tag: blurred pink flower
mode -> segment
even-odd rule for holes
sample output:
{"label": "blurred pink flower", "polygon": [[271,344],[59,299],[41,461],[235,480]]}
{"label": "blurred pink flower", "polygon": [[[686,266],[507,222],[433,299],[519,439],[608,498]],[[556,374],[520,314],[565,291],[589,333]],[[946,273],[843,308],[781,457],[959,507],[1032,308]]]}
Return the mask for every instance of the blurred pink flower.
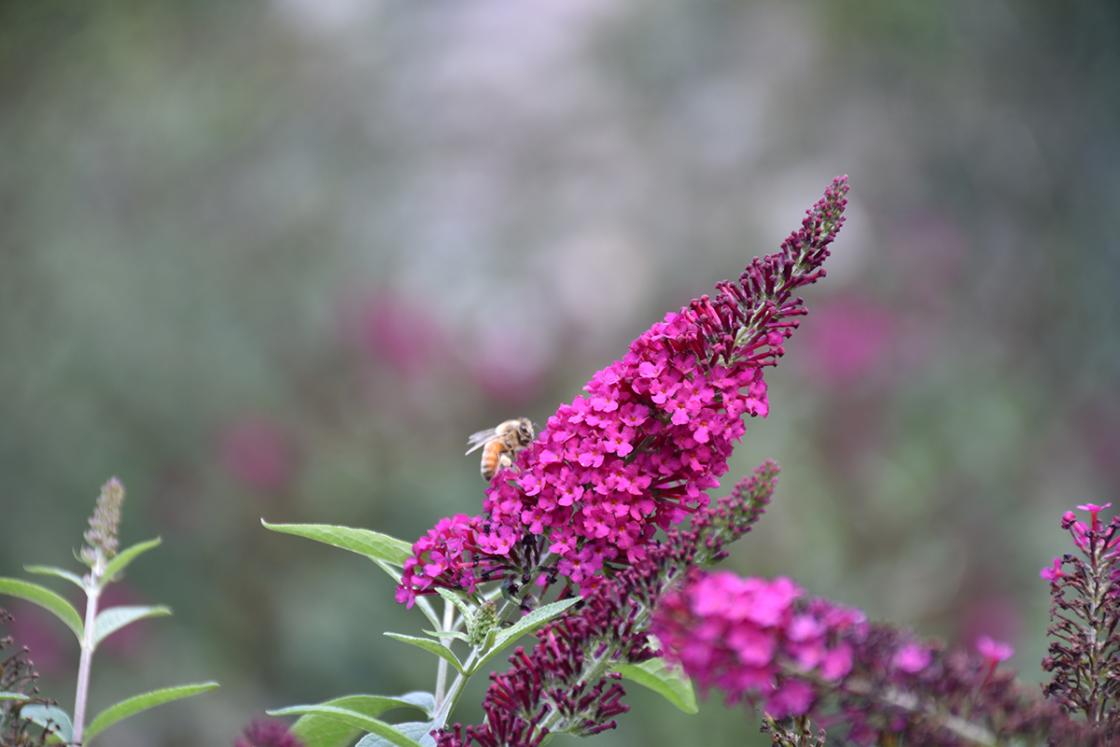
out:
{"label": "blurred pink flower", "polygon": [[879,366],[895,334],[895,322],[887,309],[856,298],[834,299],[822,309],[804,334],[812,363],[807,368],[811,375],[820,377],[823,382],[841,386],[866,377]]}
{"label": "blurred pink flower", "polygon": [[[5,600],[5,604],[13,618],[7,630],[20,647],[26,646],[31,652],[30,657],[37,671],[44,675],[51,676],[59,674],[68,666],[69,658],[72,654],[76,656],[77,648],[68,649],[66,645],[74,640],[53,616],[32,604],[15,600]],[[77,602],[76,598],[70,600]]]}
{"label": "blurred pink flower", "polygon": [[222,462],[233,478],[251,489],[263,492],[276,492],[287,486],[295,476],[297,468],[297,451],[289,436],[276,424],[264,419],[250,417],[238,421],[226,427],[220,438],[220,445]]}
{"label": "blurred pink flower", "polygon": [[382,291],[376,295],[353,303],[343,311],[344,333],[367,354],[372,361],[385,364],[401,375],[412,376],[432,368],[433,361],[446,344],[442,327],[426,306],[393,291]]}
{"label": "blurred pink flower", "polygon": [[554,351],[548,348],[548,344],[540,339],[530,339],[501,334],[491,336],[480,341],[472,359],[478,361],[472,368],[471,373],[475,382],[487,397],[507,408],[519,407],[533,400],[543,386],[546,374],[553,366]]}
{"label": "blurred pink flower", "polygon": [[988,636],[984,635],[978,638],[976,642],[976,650],[991,666],[1010,659],[1014,653],[1014,648],[1008,643],[994,639]]}
{"label": "blurred pink flower", "polygon": [[929,665],[932,658],[929,649],[922,645],[915,643],[909,643],[900,648],[893,657],[892,664],[894,668],[907,673],[913,674],[921,671]]}
{"label": "blurred pink flower", "polygon": [[964,599],[960,616],[958,639],[964,643],[975,643],[986,637],[1004,640],[1015,640],[1021,636],[1023,624],[1022,615],[1017,600],[998,591],[1001,581],[997,578],[986,578],[977,574],[977,584]]}

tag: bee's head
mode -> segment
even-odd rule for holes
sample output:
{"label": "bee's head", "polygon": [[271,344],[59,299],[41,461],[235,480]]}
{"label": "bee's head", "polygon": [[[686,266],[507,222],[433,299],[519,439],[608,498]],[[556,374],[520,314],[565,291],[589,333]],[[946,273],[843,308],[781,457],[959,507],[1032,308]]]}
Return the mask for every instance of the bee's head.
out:
{"label": "bee's head", "polygon": [[519,442],[524,446],[531,444],[535,436],[533,424],[528,418],[519,418],[517,428],[517,434]]}

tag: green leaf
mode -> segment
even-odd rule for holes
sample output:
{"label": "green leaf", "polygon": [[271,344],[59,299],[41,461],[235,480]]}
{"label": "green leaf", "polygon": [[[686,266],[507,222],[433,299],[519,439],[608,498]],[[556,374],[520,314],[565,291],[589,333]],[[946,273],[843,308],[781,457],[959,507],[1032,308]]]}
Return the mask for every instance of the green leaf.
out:
{"label": "green leaf", "polygon": [[[434,727],[434,722],[405,722],[393,725],[398,731],[415,740],[423,747],[434,747],[435,741],[430,733]],[[355,747],[387,747],[392,743],[377,734],[368,734],[358,741]]]}
{"label": "green leaf", "polygon": [[99,613],[95,619],[94,648],[96,649],[105,638],[124,627],[136,621],[147,618],[168,616],[172,614],[170,608],[163,606],[119,606],[106,609]]}
{"label": "green leaf", "polygon": [[473,616],[474,611],[470,605],[457,593],[449,589],[438,587],[434,590],[446,601],[449,602],[455,606],[465,618],[469,620]]}
{"label": "green leaf", "polygon": [[581,601],[581,597],[574,597],[541,606],[526,615],[510,627],[499,631],[495,636],[493,645],[471,668],[470,673],[477,671],[487,662],[523,635],[531,632],[541,627],[564,612],[573,605]]}
{"label": "green leaf", "polygon": [[391,632],[385,632],[384,635],[393,639],[419,648],[442,658],[450,663],[461,673],[465,673],[462,663],[448,647],[442,643],[425,638],[412,636]]}
{"label": "green leaf", "polygon": [[[298,738],[308,747],[348,747],[364,730],[327,716],[309,714],[300,717],[291,728],[291,733]],[[400,708],[415,708],[430,715],[434,707],[434,698],[430,692],[414,692],[397,697],[366,695],[350,695],[330,700],[320,705],[342,708],[363,714],[370,717],[376,717],[388,711]]]}
{"label": "green leaf", "polygon": [[39,575],[49,575],[64,579],[84,590],[85,586],[82,577],[72,572],[57,567],[40,565],[27,565],[23,567],[27,572]]}
{"label": "green leaf", "polygon": [[684,713],[691,715],[698,713],[698,708],[691,680],[677,667],[668,665],[663,658],[658,657],[638,664],[620,663],[614,669],[621,674],[623,678],[647,688],[660,695]]}
{"label": "green leaf", "polygon": [[11,578],[0,578],[0,593],[24,599],[33,603],[52,613],[72,630],[80,643],[83,636],[83,625],[82,618],[74,607],[63,597],[49,589],[33,583]]}
{"label": "green leaf", "polygon": [[393,580],[395,584],[399,585],[402,578],[402,574],[397,568],[397,567],[385,561],[374,559],[370,559]]}
{"label": "green leaf", "polygon": [[434,638],[448,638],[468,642],[470,641],[467,635],[458,631],[435,631],[426,629],[421,632]]}
{"label": "green leaf", "polygon": [[[407,736],[389,724],[352,709],[323,704],[321,705],[302,705],[267,711],[269,715],[277,717],[308,714],[321,716],[333,719],[363,731],[377,734],[387,739],[390,743],[399,747],[421,747],[418,742]],[[311,744],[307,747],[317,747],[317,745]]]}
{"label": "green leaf", "polygon": [[375,562],[379,560],[401,566],[411,555],[411,545],[403,541],[387,535],[369,530],[332,525],[314,524],[272,524],[262,519],[262,525],[272,531],[299,536],[366,556]]}
{"label": "green leaf", "polygon": [[73,729],[70,717],[65,711],[56,706],[36,704],[22,706],[19,717],[43,727],[47,731],[57,736],[61,742],[67,743],[72,741],[72,733]]}
{"label": "green leaf", "polygon": [[0,701],[24,701],[30,698],[25,694],[16,692],[0,691]]}
{"label": "green leaf", "polygon": [[140,555],[160,545],[162,539],[158,537],[131,546],[122,551],[109,561],[102,576],[101,584],[103,586],[113,581]]}
{"label": "green leaf", "polygon": [[89,743],[96,736],[115,724],[132,716],[163,704],[198,695],[215,689],[220,686],[216,681],[172,687],[151,691],[123,700],[99,713],[90,723],[85,732],[85,745]]}

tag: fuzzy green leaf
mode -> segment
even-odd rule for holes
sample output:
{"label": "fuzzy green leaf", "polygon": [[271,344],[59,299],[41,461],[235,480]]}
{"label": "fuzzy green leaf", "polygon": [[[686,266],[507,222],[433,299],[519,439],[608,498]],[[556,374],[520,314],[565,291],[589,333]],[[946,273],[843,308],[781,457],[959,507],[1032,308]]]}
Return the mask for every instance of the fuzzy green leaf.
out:
{"label": "fuzzy green leaf", "polygon": [[272,531],[289,534],[306,538],[365,556],[375,561],[382,561],[401,566],[411,555],[411,546],[407,543],[391,536],[369,530],[332,525],[314,524],[272,524],[262,519],[262,525]]}
{"label": "fuzzy green leaf", "polygon": [[132,716],[163,704],[194,696],[208,692],[219,687],[217,681],[171,687],[152,691],[123,700],[99,713],[90,723],[85,732],[85,741],[87,745],[96,736],[110,727]]}
{"label": "fuzzy green leaf", "polygon": [[95,650],[105,638],[124,627],[136,621],[147,618],[169,616],[173,613],[167,606],[119,606],[102,610],[95,619],[94,646]]}
{"label": "fuzzy green leaf", "polygon": [[81,616],[69,601],[53,591],[37,584],[13,578],[0,578],[0,593],[24,599],[50,612],[70,628],[80,642],[83,636],[83,624]]}
{"label": "fuzzy green leaf", "polygon": [[57,567],[41,565],[27,565],[23,567],[27,572],[39,575],[48,575],[64,579],[82,589],[86,588],[85,587],[82,577],[72,572]]}
{"label": "fuzzy green leaf", "polygon": [[[328,716],[309,714],[300,717],[289,731],[308,747],[347,747],[365,730]],[[330,700],[320,705],[342,708],[363,714],[370,717],[376,717],[388,711],[400,708],[414,708],[430,714],[434,707],[434,699],[431,693],[423,692],[414,692],[397,697],[366,695],[350,695]]]}
{"label": "fuzzy green leaf", "polygon": [[103,586],[116,580],[131,563],[140,555],[160,545],[162,539],[158,537],[153,539],[138,543],[127,548],[119,553],[108,562],[102,576],[101,585]]}
{"label": "fuzzy green leaf", "polygon": [[691,681],[679,668],[668,665],[663,658],[658,657],[638,664],[619,663],[614,669],[621,674],[623,678],[647,688],[660,695],[684,713],[691,715],[698,713],[698,707]]}
{"label": "fuzzy green leaf", "polygon": [[425,634],[434,638],[448,638],[458,640],[465,642],[469,642],[468,636],[464,633],[457,631],[435,631],[426,629],[422,631]]}
{"label": "fuzzy green leaf", "polygon": [[[434,747],[435,740],[430,733],[434,728],[434,722],[405,722],[393,725],[398,731],[415,740],[423,747]],[[377,734],[367,734],[353,747],[388,747],[392,743]]]}
{"label": "fuzzy green leaf", "polygon": [[0,691],[0,701],[24,701],[30,698],[25,694],[16,692]]}
{"label": "fuzzy green leaf", "polygon": [[[390,743],[399,747],[421,747],[418,742],[407,736],[389,724],[352,709],[323,704],[319,705],[300,705],[268,711],[269,715],[277,717],[300,715],[317,715],[336,720],[365,732],[377,734],[387,739]],[[316,747],[316,745],[308,745],[308,747]]]}
{"label": "fuzzy green leaf", "polygon": [[510,627],[499,631],[495,636],[492,647],[471,667],[470,673],[477,671],[487,662],[522,636],[536,630],[563,613],[571,606],[581,601],[581,597],[574,597],[541,606],[526,615]]}
{"label": "fuzzy green leaf", "polygon": [[36,704],[21,706],[20,717],[42,727],[51,734],[57,737],[59,741],[66,743],[71,742],[73,728],[69,714],[57,706]]}
{"label": "fuzzy green leaf", "polygon": [[393,639],[419,648],[442,658],[450,663],[461,673],[465,673],[462,663],[448,647],[441,643],[425,638],[412,636],[391,632],[385,632],[384,635]]}
{"label": "fuzzy green leaf", "polygon": [[463,599],[461,595],[449,589],[438,587],[435,590],[444,600],[454,605],[465,618],[469,619],[474,613],[472,607]]}

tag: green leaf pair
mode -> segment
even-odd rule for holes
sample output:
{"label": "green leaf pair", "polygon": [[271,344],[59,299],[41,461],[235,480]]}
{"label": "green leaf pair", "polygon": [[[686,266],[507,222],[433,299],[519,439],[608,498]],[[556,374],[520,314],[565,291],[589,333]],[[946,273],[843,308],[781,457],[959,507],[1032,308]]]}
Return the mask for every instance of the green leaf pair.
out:
{"label": "green leaf pair", "polygon": [[[308,747],[347,747],[356,738],[364,734],[359,744],[369,747],[373,745],[396,745],[400,747],[420,747],[431,742],[428,732],[433,728],[430,722],[411,722],[393,725],[379,719],[383,713],[400,708],[419,710],[430,717],[434,707],[434,699],[430,692],[416,692],[396,697],[365,695],[353,695],[336,698],[321,704],[294,706],[267,712],[273,716],[301,715],[290,731]],[[420,727],[427,727],[422,733]]]}
{"label": "green leaf pair", "polygon": [[[14,578],[0,578],[0,593],[29,601],[53,615],[69,628],[90,655],[110,635],[139,620],[170,615],[172,610],[165,606],[120,606],[102,610],[94,617],[92,636],[87,640],[87,631],[81,615],[69,601],[55,592],[38,584]],[[108,728],[134,715],[163,704],[204,693],[219,687],[215,681],[154,690],[128,698],[102,711],[85,727],[81,739],[87,745]],[[90,574],[83,577],[61,568],[43,565],[30,565],[25,567],[28,572],[62,579],[80,588],[86,595],[97,594],[107,585],[118,578],[136,558],[161,544],[157,538],[131,546],[115,556],[107,563],[100,577]],[[67,743],[73,741],[75,728],[68,713],[59,707],[32,703],[22,707],[20,716],[40,726],[51,735],[50,743]],[[17,693],[0,692],[0,700],[28,700],[27,696]]]}

